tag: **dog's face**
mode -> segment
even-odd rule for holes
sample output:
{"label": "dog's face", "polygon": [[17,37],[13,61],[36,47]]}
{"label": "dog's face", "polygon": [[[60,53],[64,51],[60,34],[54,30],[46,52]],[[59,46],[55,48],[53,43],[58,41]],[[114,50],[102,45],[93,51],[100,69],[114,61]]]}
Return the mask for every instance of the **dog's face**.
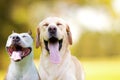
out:
{"label": "dog's face", "polygon": [[22,33],[20,34],[13,32],[8,38],[6,45],[7,50],[9,55],[12,60],[16,62],[22,60],[22,59],[30,54],[32,50],[32,46],[33,40],[31,36],[30,37],[31,33],[32,32],[26,33]]}
{"label": "dog's face", "polygon": [[[56,17],[50,17],[45,19],[39,24],[39,25],[37,29],[36,45],[37,49],[41,44],[42,48],[45,48],[50,55],[51,56],[50,58],[58,59],[58,57],[56,58],[53,57],[60,56],[60,53],[59,53],[63,48],[63,46],[70,44],[72,44],[72,39],[70,30],[68,25],[63,19]],[[57,59],[56,61],[54,60],[53,60],[54,63],[57,63]]]}

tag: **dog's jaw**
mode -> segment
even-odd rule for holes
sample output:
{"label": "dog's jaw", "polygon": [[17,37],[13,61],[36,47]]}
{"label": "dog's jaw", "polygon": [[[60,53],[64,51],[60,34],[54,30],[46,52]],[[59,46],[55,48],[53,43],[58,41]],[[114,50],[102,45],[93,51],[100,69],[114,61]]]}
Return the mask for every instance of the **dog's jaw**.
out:
{"label": "dog's jaw", "polygon": [[48,43],[52,43],[53,44],[58,42],[59,44],[59,51],[60,51],[62,47],[63,39],[58,40],[57,38],[51,38],[48,40],[44,40],[45,47],[48,52],[49,52]]}
{"label": "dog's jaw", "polygon": [[29,55],[31,53],[32,49],[31,47],[27,47],[25,48],[19,45],[13,45],[9,47],[7,47],[7,50],[10,57],[13,61],[17,62],[21,60],[25,57]]}

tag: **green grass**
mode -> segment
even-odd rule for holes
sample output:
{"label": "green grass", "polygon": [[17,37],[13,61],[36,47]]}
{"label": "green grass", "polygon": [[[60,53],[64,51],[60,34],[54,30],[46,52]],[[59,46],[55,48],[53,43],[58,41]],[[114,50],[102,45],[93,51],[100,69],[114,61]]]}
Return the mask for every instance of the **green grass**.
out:
{"label": "green grass", "polygon": [[90,60],[82,61],[82,63],[84,67],[86,78],[86,80],[120,80],[120,60],[117,59],[113,60],[115,59],[109,60],[111,59],[107,60],[109,59],[102,59],[104,60],[100,59],[99,60],[97,59],[92,59],[94,60]]}
{"label": "green grass", "polygon": [[[85,77],[86,79],[84,80],[120,80],[120,59],[119,58],[115,59],[117,58],[107,59],[103,59],[99,58],[101,59],[82,59],[81,62],[84,68],[85,73]],[[4,80],[3,79],[6,73],[6,70],[8,69],[0,71],[0,80]],[[35,60],[35,64],[38,65],[39,61],[40,60]]]}

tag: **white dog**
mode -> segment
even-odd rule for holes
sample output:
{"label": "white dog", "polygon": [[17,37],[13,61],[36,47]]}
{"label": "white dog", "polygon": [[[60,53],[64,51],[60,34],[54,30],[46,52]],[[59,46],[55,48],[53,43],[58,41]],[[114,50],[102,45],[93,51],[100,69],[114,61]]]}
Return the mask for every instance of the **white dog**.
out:
{"label": "white dog", "polygon": [[36,45],[37,49],[40,45],[42,52],[40,58],[40,64],[39,71],[41,78],[41,80],[84,80],[84,72],[82,66],[79,61],[76,57],[72,56],[68,48],[68,46],[72,44],[72,38],[69,26],[68,25],[63,19],[56,17],[49,17],[45,19],[39,24],[39,25],[37,29]]}
{"label": "white dog", "polygon": [[22,33],[20,34],[13,32],[8,38],[6,45],[7,50],[9,55],[11,59],[11,64],[9,66],[8,72],[6,76],[5,80],[40,80],[40,78],[34,63],[33,60],[33,47],[32,49],[33,40],[31,36],[31,33]]}

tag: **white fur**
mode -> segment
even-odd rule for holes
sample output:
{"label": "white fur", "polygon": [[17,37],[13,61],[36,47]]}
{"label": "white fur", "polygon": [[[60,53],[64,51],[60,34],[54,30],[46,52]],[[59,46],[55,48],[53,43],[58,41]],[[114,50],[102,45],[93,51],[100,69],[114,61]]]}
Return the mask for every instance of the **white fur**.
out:
{"label": "white fur", "polygon": [[[11,62],[9,66],[8,73],[7,72],[6,80],[40,80],[40,78],[34,63],[33,60],[33,52],[31,52],[28,56],[24,57],[21,61],[17,62],[14,62],[12,59]],[[19,36],[21,40],[20,43],[23,47],[32,47],[33,40],[29,34],[28,33],[24,33],[18,34],[19,33],[15,33],[11,34],[8,38],[6,45],[6,47],[9,47],[12,43],[12,37],[15,36]],[[28,36],[24,38],[22,36]]]}

